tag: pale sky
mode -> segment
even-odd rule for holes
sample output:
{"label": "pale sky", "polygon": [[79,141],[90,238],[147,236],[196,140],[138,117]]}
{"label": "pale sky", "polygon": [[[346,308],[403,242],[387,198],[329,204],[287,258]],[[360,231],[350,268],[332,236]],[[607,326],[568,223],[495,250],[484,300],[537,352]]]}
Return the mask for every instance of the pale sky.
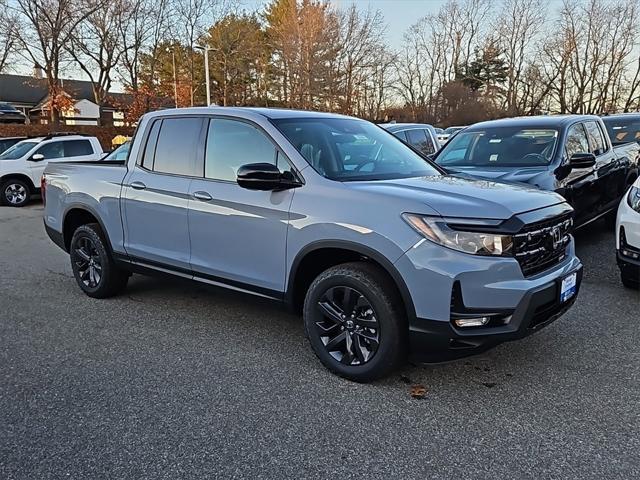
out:
{"label": "pale sky", "polygon": [[[369,7],[373,10],[380,10],[384,17],[385,21],[388,25],[387,32],[387,37],[390,45],[394,47],[399,47],[402,41],[402,36],[407,29],[418,20],[428,14],[435,12],[444,4],[446,0],[330,0],[341,9],[354,3],[364,11]],[[243,5],[249,10],[256,10],[268,3],[268,0],[242,0]]]}

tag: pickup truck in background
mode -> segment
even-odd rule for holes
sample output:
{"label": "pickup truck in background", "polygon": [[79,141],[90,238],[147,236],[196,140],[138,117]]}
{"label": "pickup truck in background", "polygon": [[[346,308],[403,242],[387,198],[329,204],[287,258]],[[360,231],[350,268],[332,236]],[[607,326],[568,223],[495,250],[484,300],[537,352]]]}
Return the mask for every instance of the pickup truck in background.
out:
{"label": "pickup truck in background", "polygon": [[621,114],[606,115],[601,117],[609,135],[611,141],[614,146],[622,145],[626,143],[635,142],[640,144],[640,113],[623,113]]}
{"label": "pickup truck in background", "polygon": [[558,192],[574,207],[576,228],[582,226],[604,216],[612,227],[615,223],[617,207],[622,197],[638,176],[638,163],[640,155],[640,147],[635,141],[613,146],[601,118],[594,116],[568,115],[512,118],[478,123],[460,132],[431,158],[448,172],[459,175],[527,185],[538,189]]}
{"label": "pickup truck in background", "polygon": [[22,207],[28,203],[32,195],[39,192],[42,174],[49,162],[54,163],[66,161],[95,161],[100,159],[104,153],[100,143],[96,137],[73,134],[51,134],[43,137],[28,138],[16,143],[5,151],[0,154],[0,205]]}
{"label": "pickup truck in background", "polygon": [[126,160],[89,163],[49,163],[43,178],[45,229],[52,240],[68,254],[77,284],[89,297],[106,298],[124,289],[132,272],[170,274],[283,302],[302,314],[306,333],[314,353],[329,370],[354,381],[368,381],[387,374],[409,355],[419,361],[438,361],[477,353],[505,341],[519,339],[540,330],[566,312],[576,299],[583,271],[570,233],[572,209],[560,195],[505,184],[450,177],[392,134],[369,122],[339,115],[276,109],[210,107],[158,111],[142,116]]}

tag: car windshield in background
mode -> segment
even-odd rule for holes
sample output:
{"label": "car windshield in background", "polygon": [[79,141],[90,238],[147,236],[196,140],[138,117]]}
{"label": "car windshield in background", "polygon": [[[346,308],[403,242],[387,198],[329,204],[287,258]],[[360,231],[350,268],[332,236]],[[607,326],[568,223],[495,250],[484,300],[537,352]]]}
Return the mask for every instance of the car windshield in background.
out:
{"label": "car windshield in background", "polygon": [[23,156],[38,143],[34,142],[27,142],[23,141],[16,144],[1,154],[0,155],[0,160],[17,160]]}
{"label": "car windshield in background", "polygon": [[460,132],[447,144],[436,158],[436,162],[443,167],[468,166],[496,167],[507,166],[539,166],[548,165],[553,157],[558,136],[558,131],[551,129],[535,129],[507,127],[501,127],[484,130]]}
{"label": "car windshield in background", "polygon": [[7,103],[0,103],[0,111],[4,111],[13,112],[17,111],[17,109],[11,105]]}
{"label": "car windshield in background", "polygon": [[640,118],[636,117],[627,119],[621,118],[611,119],[604,117],[603,120],[613,145],[618,145],[630,142],[636,142],[640,143]]}
{"label": "car windshield in background", "polygon": [[444,133],[449,134],[453,134],[463,129],[465,127],[449,127],[444,130]]}
{"label": "car windshield in background", "polygon": [[125,142],[107,155],[102,159],[105,161],[123,161],[127,160],[128,154],[130,147],[130,142]]}
{"label": "car windshield in background", "polygon": [[403,178],[422,176],[440,175],[439,171],[418,154],[390,133],[368,122],[355,119],[327,118],[317,118],[305,119],[288,118],[271,120],[275,125],[317,172],[330,179],[339,181],[360,180],[377,180]]}

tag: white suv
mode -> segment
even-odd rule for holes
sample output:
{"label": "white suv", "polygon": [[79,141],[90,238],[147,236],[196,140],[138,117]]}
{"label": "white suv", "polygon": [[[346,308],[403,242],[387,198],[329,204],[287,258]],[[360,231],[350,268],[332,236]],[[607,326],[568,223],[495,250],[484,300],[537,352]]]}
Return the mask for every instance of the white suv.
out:
{"label": "white suv", "polygon": [[627,287],[636,289],[640,288],[640,177],[630,189],[628,193],[622,200],[620,204],[617,216],[616,236],[617,258],[623,284]]}
{"label": "white suv", "polygon": [[45,168],[49,162],[76,161],[92,161],[99,160],[103,155],[102,147],[96,137],[77,135],[52,135],[43,137],[29,138],[17,143],[0,155],[0,204],[17,207],[26,206],[32,194],[39,192],[40,180]]}

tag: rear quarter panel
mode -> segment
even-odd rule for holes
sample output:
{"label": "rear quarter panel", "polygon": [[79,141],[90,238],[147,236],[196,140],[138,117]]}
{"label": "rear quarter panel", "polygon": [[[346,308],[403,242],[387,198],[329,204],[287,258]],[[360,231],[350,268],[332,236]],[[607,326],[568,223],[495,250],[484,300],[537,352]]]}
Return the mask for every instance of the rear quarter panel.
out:
{"label": "rear quarter panel", "polygon": [[117,252],[123,252],[123,233],[120,209],[120,199],[121,185],[127,171],[124,166],[111,164],[103,166],[95,164],[86,165],[57,163],[48,165],[45,172],[47,178],[46,199],[44,218],[45,224],[59,232],[63,232],[63,226],[64,218],[71,209],[78,208],[88,210],[100,221],[108,236],[113,250]]}

